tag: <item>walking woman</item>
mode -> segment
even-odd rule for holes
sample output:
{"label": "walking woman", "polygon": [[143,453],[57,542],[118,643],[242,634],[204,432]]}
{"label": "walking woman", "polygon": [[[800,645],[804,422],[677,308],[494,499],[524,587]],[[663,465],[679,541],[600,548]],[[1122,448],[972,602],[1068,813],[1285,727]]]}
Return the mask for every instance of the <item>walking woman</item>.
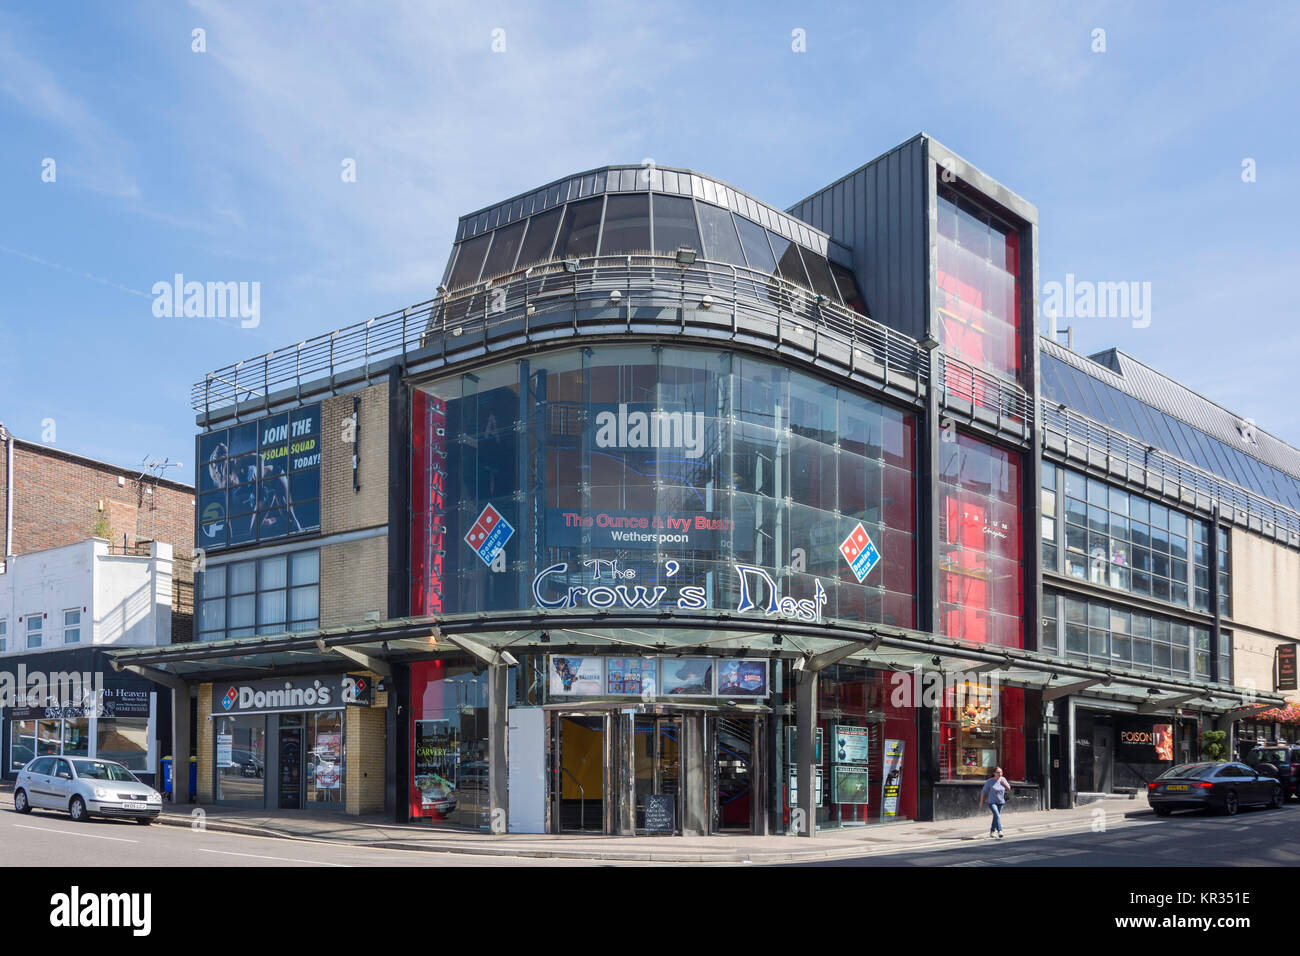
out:
{"label": "walking woman", "polygon": [[987,799],[992,815],[989,838],[1004,838],[1001,817],[1001,813],[1006,801],[1006,796],[1011,790],[1010,782],[1003,776],[1002,768],[996,767],[991,778],[987,779],[983,786],[980,797],[980,808]]}

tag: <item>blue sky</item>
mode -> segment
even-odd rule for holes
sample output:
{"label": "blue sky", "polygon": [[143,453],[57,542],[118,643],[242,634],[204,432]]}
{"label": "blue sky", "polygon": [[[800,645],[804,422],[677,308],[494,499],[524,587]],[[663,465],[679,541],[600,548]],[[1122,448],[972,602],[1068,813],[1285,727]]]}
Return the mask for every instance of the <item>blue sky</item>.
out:
{"label": "blue sky", "polygon": [[[1292,399],[1300,342],[1294,294],[1300,263],[1298,8],[1281,5],[1242,11],[1176,4],[552,3],[91,3],[0,6],[0,419],[21,438],[39,441],[52,419],[56,447],[126,465],[165,455],[186,464],[168,475],[192,482],[194,420],[188,392],[208,370],[433,296],[458,215],[583,168],[644,160],[702,170],[783,208],[923,130],[1039,207],[1041,279],[1151,282],[1151,325],[1141,329],[1122,319],[1077,319],[1075,348],[1086,353],[1117,345],[1293,443],[1300,444],[1300,405]],[[154,317],[152,287],[179,272],[192,280],[261,283],[261,325],[242,329],[238,320]],[[341,181],[343,159],[356,159],[357,182]],[[206,31],[206,53],[191,51],[194,28]],[[806,53],[792,51],[792,30],[805,31]],[[1094,29],[1105,29],[1106,52],[1092,52]],[[1255,160],[1256,182],[1242,182],[1244,159]],[[55,182],[41,181],[44,159],[55,160]],[[505,30],[505,52],[492,52],[494,29]]]}

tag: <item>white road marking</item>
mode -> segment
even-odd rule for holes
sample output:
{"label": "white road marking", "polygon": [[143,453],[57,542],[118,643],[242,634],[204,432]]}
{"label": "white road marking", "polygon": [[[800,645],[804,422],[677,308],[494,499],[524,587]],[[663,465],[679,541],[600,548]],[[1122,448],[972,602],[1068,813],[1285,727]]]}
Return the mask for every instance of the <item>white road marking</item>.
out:
{"label": "white road marking", "polygon": [[306,863],[325,866],[346,867],[351,865],[324,861],[290,858],[286,858],[275,856],[242,853],[204,848],[199,848],[199,852],[204,852],[243,857],[287,862]]}
{"label": "white road marking", "polygon": [[137,843],[140,841],[129,839],[104,836],[78,832],[74,831],[51,828],[38,827],[20,824],[14,824],[15,827],[25,829],[56,833],[94,839],[108,840],[118,842]]}

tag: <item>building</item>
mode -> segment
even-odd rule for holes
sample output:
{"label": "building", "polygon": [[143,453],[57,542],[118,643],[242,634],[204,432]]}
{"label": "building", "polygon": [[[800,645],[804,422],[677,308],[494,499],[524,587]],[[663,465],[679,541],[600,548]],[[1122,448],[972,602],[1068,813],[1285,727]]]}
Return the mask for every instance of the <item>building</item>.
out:
{"label": "building", "polygon": [[95,537],[75,544],[11,556],[0,576],[0,753],[4,753],[0,776],[10,779],[32,758],[53,753],[115,759],[152,783],[158,771],[160,758],[170,751],[170,696],[140,676],[115,671],[106,652],[109,648],[167,646],[172,636],[172,547],[156,540],[129,554]]}
{"label": "building", "polygon": [[[1041,344],[1044,452],[1043,489],[1044,641],[1070,660],[1106,660],[1158,674],[1296,698],[1293,665],[1287,682],[1279,664],[1300,639],[1300,607],[1296,603],[1300,564],[1300,451],[1121,351],[1111,350],[1086,358],[1050,339]],[[1158,767],[1157,750],[1164,744],[1177,760],[1196,759],[1205,713],[1174,700],[1136,705],[1104,701],[1089,689],[1070,701],[1074,745],[1063,753],[1075,792],[1139,789]],[[1295,735],[1295,713],[1248,701],[1234,715],[1229,753]]]}
{"label": "building", "polygon": [[513,832],[776,833],[970,815],[995,764],[1017,782],[1013,800],[1033,809],[1075,802],[1080,777],[1071,741],[1092,711],[1171,717],[1181,746],[1200,747],[1191,727],[1231,726],[1244,709],[1282,704],[1272,690],[1236,684],[1216,653],[1207,671],[1078,653],[1056,627],[1077,577],[1044,569],[1042,539],[1057,504],[1042,491],[1074,465],[1086,481],[1097,465],[1070,441],[1055,451],[1041,397],[1050,347],[1036,335],[1037,210],[925,134],[920,135],[785,210],[687,169],[611,166],[567,177],[461,217],[437,298],[207,375],[192,394],[199,417],[197,540],[206,553],[195,643],[117,653],[122,668],[172,685],[178,722],[197,699],[200,802],[388,815],[396,820]]}
{"label": "building", "polygon": [[0,537],[6,558],[82,542],[95,535],[108,541],[112,549],[148,551],[148,542],[159,541],[171,546],[174,558],[172,597],[172,639],[181,643],[191,640],[193,608],[194,488],[159,476],[150,469],[124,468],[16,437],[0,423]]}

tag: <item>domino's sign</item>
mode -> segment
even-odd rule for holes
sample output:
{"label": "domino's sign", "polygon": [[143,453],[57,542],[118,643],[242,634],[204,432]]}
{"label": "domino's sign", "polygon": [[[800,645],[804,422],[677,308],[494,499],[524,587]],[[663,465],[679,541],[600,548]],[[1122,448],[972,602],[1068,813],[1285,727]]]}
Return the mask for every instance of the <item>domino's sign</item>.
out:
{"label": "domino's sign", "polygon": [[880,554],[860,521],[840,546],[841,554],[849,565],[859,583],[862,583],[881,558]]}
{"label": "domino's sign", "polygon": [[501,551],[515,530],[490,503],[482,511],[464,539],[486,565],[491,566],[492,562]]}

